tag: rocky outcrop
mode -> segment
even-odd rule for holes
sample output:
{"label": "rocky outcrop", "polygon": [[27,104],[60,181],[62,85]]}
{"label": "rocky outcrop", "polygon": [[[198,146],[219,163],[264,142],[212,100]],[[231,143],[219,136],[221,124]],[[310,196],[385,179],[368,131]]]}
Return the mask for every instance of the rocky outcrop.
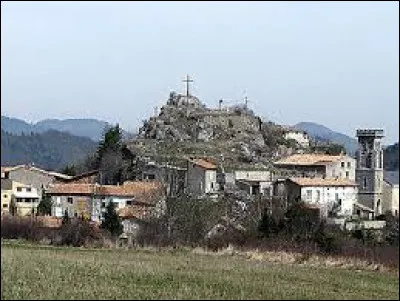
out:
{"label": "rocky outcrop", "polygon": [[265,164],[271,161],[275,156],[279,156],[282,152],[286,154],[291,151],[285,139],[282,127],[271,122],[264,122],[251,111],[242,106],[220,109],[211,109],[202,104],[199,99],[193,96],[188,97],[172,92],[166,104],[160,110],[159,114],[146,120],[140,129],[137,139],[144,141],[148,151],[157,143],[158,150],[152,153],[159,152],[163,144],[167,148],[176,147],[173,153],[202,155],[213,157],[218,161],[222,157],[226,158],[224,164],[233,164],[237,162],[248,164],[261,163]]}

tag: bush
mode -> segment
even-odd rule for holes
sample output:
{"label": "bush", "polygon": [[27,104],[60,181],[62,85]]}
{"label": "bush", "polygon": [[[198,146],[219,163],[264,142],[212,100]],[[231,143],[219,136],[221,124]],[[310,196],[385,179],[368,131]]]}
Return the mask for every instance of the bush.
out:
{"label": "bush", "polygon": [[88,221],[80,219],[73,219],[68,223],[64,224],[59,228],[60,240],[52,243],[63,245],[78,247],[86,245],[87,243],[100,240],[102,236],[100,232],[95,230],[95,229]]}
{"label": "bush", "polygon": [[8,216],[2,218],[1,225],[1,237],[5,239],[24,239],[34,241],[38,241],[44,237],[44,231],[42,231],[42,223],[33,218],[27,217],[20,217]]}

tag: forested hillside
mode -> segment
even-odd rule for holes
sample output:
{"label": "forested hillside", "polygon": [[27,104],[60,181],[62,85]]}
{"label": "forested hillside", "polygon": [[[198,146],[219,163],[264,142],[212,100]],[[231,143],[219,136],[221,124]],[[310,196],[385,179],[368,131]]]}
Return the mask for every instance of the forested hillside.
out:
{"label": "forested hillside", "polygon": [[17,135],[9,133],[1,129],[1,165],[10,165],[34,163],[37,166],[46,169],[55,170],[59,170],[69,164],[85,159],[88,154],[96,149],[97,144],[89,138],[74,136],[68,133],[51,130],[41,133],[36,133]]}

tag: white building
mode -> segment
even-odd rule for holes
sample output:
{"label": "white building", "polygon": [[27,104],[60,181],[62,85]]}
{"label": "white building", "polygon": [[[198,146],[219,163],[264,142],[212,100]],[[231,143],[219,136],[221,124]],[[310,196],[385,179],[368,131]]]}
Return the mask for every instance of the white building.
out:
{"label": "white building", "polygon": [[386,213],[386,211],[390,211],[394,216],[399,216],[399,171],[384,171],[383,180],[382,206],[382,213]]}
{"label": "white building", "polygon": [[216,193],[220,189],[217,181],[216,165],[203,159],[188,159],[187,168],[187,190],[189,194],[197,195],[210,194]]}
{"label": "white building", "polygon": [[356,160],[350,156],[344,155],[308,154],[295,154],[282,159],[275,162],[274,165],[282,174],[285,173],[289,177],[317,177],[331,179],[346,179],[351,181],[355,181],[355,176]]}
{"label": "white building", "polygon": [[285,128],[285,133],[284,135],[285,139],[290,140],[295,140],[298,144],[304,148],[308,148],[310,144],[310,140],[308,134],[304,131],[297,129],[289,127]]}
{"label": "white building", "polygon": [[337,215],[342,216],[349,216],[353,214],[355,204],[357,203],[357,184],[353,181],[342,179],[303,178],[289,178],[284,183],[285,188],[284,193],[288,204],[298,201],[303,201],[310,204],[317,205],[321,210],[322,215],[327,216],[329,211],[337,204],[338,208]]}

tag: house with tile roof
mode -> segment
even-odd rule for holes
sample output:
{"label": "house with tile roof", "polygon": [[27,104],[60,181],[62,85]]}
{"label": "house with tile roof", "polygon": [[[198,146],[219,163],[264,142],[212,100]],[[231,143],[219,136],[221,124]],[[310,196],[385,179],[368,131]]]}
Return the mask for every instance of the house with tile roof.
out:
{"label": "house with tile roof", "polygon": [[281,197],[284,197],[288,205],[295,203],[293,202],[303,201],[308,204],[316,206],[320,209],[321,215],[328,216],[330,211],[335,207],[337,207],[337,216],[349,216],[353,214],[354,209],[354,205],[357,201],[357,184],[353,181],[345,179],[334,179],[312,178],[289,178],[283,181],[276,181],[274,185],[283,185],[284,189],[281,192]]}
{"label": "house with tile roof", "polygon": [[[114,203],[118,213],[125,217],[129,215],[143,218],[143,211],[152,211],[161,214],[165,208],[164,190],[158,182],[127,181],[122,185],[105,185],[82,183],[59,183],[51,185],[45,192],[52,198],[53,204],[53,208],[52,215],[60,217],[67,211],[70,216],[83,216],[95,222],[101,222],[107,206],[110,201]],[[132,210],[126,210],[123,208],[132,208]],[[141,208],[136,210],[134,208]]]}
{"label": "house with tile roof", "polygon": [[186,182],[187,192],[192,195],[199,196],[210,194],[214,194],[218,192],[219,186],[217,180],[217,166],[213,163],[208,160],[200,158],[187,158],[187,177]]}
{"label": "house with tile roof", "polygon": [[276,177],[308,177],[331,178],[345,179],[353,181],[355,180],[355,176],[356,160],[350,156],[344,155],[308,154],[294,154],[274,162],[274,165],[277,170],[277,174]]}
{"label": "house with tile roof", "polygon": [[31,186],[37,190],[39,195],[39,201],[42,196],[42,189],[46,187],[50,184],[55,182],[58,180],[65,180],[70,179],[73,177],[64,174],[52,171],[47,171],[37,167],[30,165],[19,165],[12,167],[7,167],[2,170],[2,176],[4,170],[4,177],[20,183],[26,184]]}

